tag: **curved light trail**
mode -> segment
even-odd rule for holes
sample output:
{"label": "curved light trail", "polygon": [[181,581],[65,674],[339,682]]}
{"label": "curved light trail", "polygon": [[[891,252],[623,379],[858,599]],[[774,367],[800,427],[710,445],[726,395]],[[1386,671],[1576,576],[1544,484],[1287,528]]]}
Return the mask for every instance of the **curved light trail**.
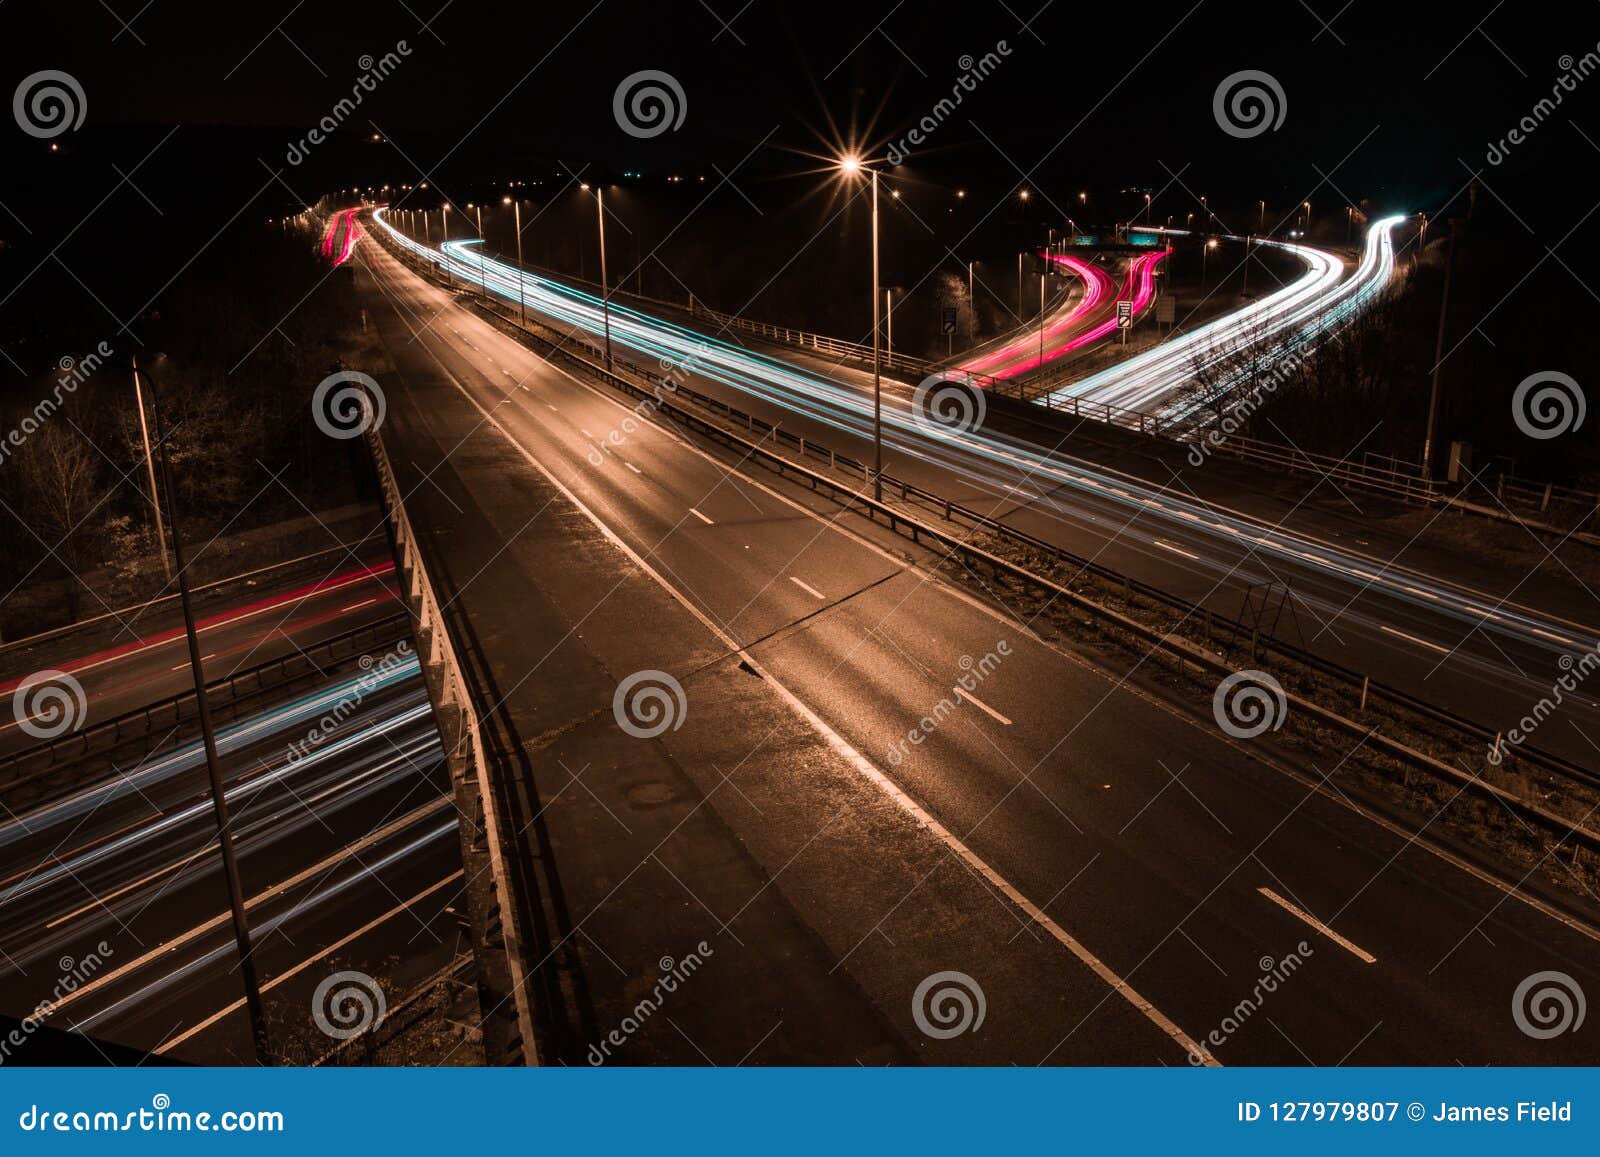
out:
{"label": "curved light trail", "polygon": [[[1128,410],[1172,412],[1172,396],[1193,373],[1196,364],[1219,362],[1254,344],[1272,341],[1286,351],[1297,350],[1317,335],[1344,323],[1372,300],[1388,282],[1394,270],[1393,229],[1406,218],[1398,215],[1377,220],[1369,229],[1361,262],[1352,277],[1343,278],[1345,263],[1333,255],[1308,246],[1252,239],[1254,244],[1275,246],[1304,260],[1309,268],[1300,278],[1265,298],[1217,319],[1185,335],[1069,385],[1051,395],[1054,405],[1070,404],[1073,398],[1103,403]],[[1244,242],[1244,237],[1229,236],[1225,239]]]}
{"label": "curved light trail", "polygon": [[[1492,629],[1534,647],[1557,652],[1597,645],[1590,633],[1440,579],[1339,548],[1326,542],[1172,493],[1082,461],[1041,453],[1034,444],[996,432],[945,427],[913,412],[909,397],[883,392],[884,447],[929,463],[998,495],[1015,496],[1014,485],[1021,479],[1042,492],[1054,488],[1060,493],[1035,499],[1040,510],[1076,516],[1071,500],[1076,494],[1125,507],[1129,516],[1119,537],[1149,543],[1174,531],[1200,535],[1291,562],[1430,613],[1446,615],[1470,627]],[[658,362],[721,383],[863,440],[872,437],[872,397],[861,390],[613,302],[609,304],[611,342]],[[448,241],[435,250],[414,241],[388,223],[379,209],[376,218],[401,249],[514,302],[519,290],[518,270],[477,251],[478,241]],[[603,329],[601,298],[526,272],[519,281],[528,311],[597,336]],[[1241,313],[1268,307],[1282,325],[1315,326],[1315,306],[1306,300],[1311,283],[1337,276],[1341,261],[1308,248],[1315,267],[1307,277]],[[1382,285],[1382,272],[1393,264],[1388,235],[1400,217],[1375,222],[1366,245],[1374,260],[1357,287],[1338,294],[1329,305],[1347,315]],[[1342,600],[1329,608],[1381,631],[1383,624],[1347,607]],[[1135,525],[1144,515],[1165,522],[1167,529]],[[1217,331],[1217,322],[1190,336]]]}

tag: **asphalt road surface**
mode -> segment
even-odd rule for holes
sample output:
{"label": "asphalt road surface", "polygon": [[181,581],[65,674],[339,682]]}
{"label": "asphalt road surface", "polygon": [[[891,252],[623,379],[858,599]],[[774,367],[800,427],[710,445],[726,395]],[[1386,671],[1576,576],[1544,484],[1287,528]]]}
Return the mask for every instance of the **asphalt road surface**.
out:
{"label": "asphalt road surface", "polygon": [[[704,944],[703,964],[605,1058],[686,1062],[1182,1063],[1201,1042],[1225,1064],[1583,1063],[1595,1055],[1581,1033],[1541,1042],[1519,1029],[1510,1002],[1526,976],[1556,968],[1595,990],[1600,952],[1593,930],[1557,918],[1436,852],[1425,836],[1361,815],[1322,782],[1348,753],[1335,749],[1301,773],[1128,677],[1036,639],[1007,614],[929,576],[926,557],[806,493],[747,469],[541,360],[373,245],[357,251],[374,284],[372,313],[394,362],[384,432],[437,577],[460,605],[517,752],[521,790],[537,806],[564,913],[540,967],[565,959],[587,1001],[568,1045],[571,1060],[628,1018],[662,972]],[[984,993],[982,1025],[942,1034],[917,990],[950,972]],[[640,672],[664,691],[634,716],[623,685]],[[1116,509],[1075,499],[1072,526]],[[1176,519],[1166,531],[1180,548],[1201,541]]]}

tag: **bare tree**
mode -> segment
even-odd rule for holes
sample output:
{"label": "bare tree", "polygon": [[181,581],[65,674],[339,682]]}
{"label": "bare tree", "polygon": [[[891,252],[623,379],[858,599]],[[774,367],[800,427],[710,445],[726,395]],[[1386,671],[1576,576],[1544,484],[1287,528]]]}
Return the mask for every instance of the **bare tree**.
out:
{"label": "bare tree", "polygon": [[86,525],[103,500],[99,487],[100,456],[63,414],[56,414],[32,432],[11,461],[25,506],[21,512],[44,548],[64,571],[68,619],[75,620],[78,616],[86,555]]}

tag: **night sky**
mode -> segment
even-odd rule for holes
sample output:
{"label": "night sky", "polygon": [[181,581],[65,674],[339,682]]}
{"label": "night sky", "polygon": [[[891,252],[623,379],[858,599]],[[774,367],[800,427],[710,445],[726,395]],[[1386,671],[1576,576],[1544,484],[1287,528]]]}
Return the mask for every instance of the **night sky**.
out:
{"label": "night sky", "polygon": [[[832,201],[819,157],[853,144],[881,154],[937,108],[985,53],[998,61],[894,174],[911,185],[972,191],[970,225],[955,233],[962,255],[999,253],[1018,243],[1016,193],[1032,188],[1031,225],[1058,224],[1090,190],[1099,225],[1134,215],[1147,188],[1164,215],[1196,210],[1205,195],[1225,229],[1245,230],[1258,197],[1283,210],[1309,198],[1326,221],[1351,204],[1382,211],[1463,213],[1476,174],[1478,210],[1532,254],[1577,248],[1596,219],[1593,186],[1571,178],[1600,160],[1599,79],[1576,80],[1562,102],[1496,164],[1488,155],[1600,43],[1600,5],[1529,21],[1525,10],[1484,0],[1462,6],[1313,2],[1271,6],[1220,2],[1104,8],[1014,2],[809,4],[696,0],[666,4],[486,5],[425,3],[196,5],[119,0],[0,5],[7,91],[42,69],[66,71],[84,89],[84,123],[48,143],[7,126],[0,134],[0,239],[16,277],[60,249],[77,278],[50,262],[38,280],[79,298],[81,279],[119,316],[148,297],[144,285],[122,289],[123,263],[158,270],[157,286],[181,269],[179,255],[238,219],[269,219],[353,184],[429,183],[456,202],[497,197],[489,183],[540,175],[705,179],[711,196],[665,203],[660,214],[719,220],[730,251],[758,232],[817,229]],[[644,69],[668,73],[683,90],[681,125],[646,140],[622,131],[612,101],[622,80]],[[1284,93],[1280,126],[1242,139],[1219,129],[1212,101],[1225,78],[1245,70],[1269,73]],[[296,147],[386,52],[399,60],[323,142],[291,164]],[[1578,261],[1550,261],[1579,308],[1599,301]],[[31,325],[38,301],[0,306],[8,331]]]}

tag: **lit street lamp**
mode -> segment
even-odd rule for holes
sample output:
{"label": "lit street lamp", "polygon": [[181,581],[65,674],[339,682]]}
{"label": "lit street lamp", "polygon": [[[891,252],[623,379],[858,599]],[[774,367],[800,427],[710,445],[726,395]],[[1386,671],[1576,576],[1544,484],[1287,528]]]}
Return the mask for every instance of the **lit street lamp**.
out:
{"label": "lit street lamp", "polygon": [[524,327],[526,323],[525,312],[525,300],[523,276],[522,229],[520,222],[520,202],[508,196],[503,198],[503,203],[510,203],[514,211],[514,222],[516,237],[518,276],[519,318]]}
{"label": "lit street lamp", "polygon": [[873,476],[875,501],[882,501],[881,471],[882,463],[881,389],[879,294],[879,241],[878,172],[863,162],[860,157],[853,154],[841,158],[838,165],[840,172],[849,178],[864,171],[869,174],[871,187],[871,236],[873,324],[873,425],[874,459]]}

